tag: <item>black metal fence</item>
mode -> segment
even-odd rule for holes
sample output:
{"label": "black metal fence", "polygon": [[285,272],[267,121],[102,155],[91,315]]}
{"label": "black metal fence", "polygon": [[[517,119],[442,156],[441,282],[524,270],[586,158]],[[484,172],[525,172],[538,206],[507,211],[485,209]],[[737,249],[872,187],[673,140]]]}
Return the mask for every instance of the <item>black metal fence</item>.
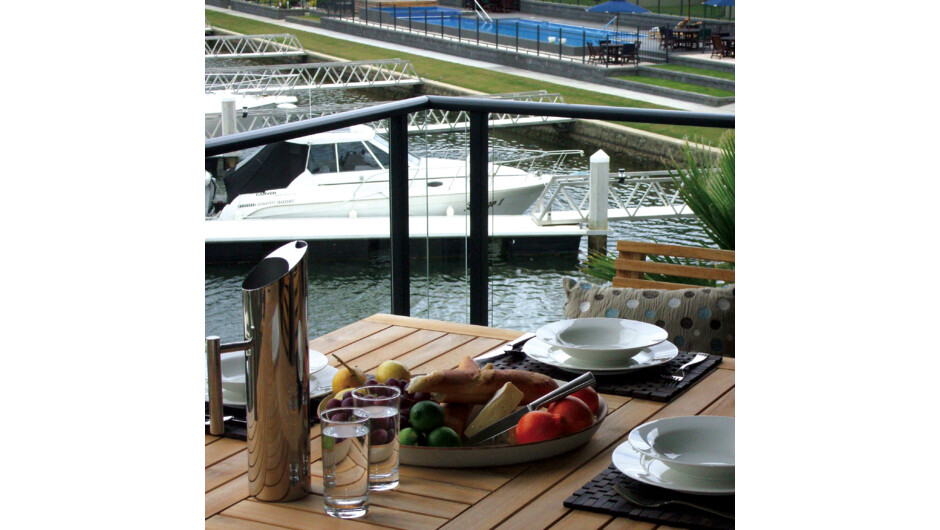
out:
{"label": "black metal fence", "polygon": [[410,314],[408,178],[408,114],[427,110],[464,111],[470,115],[469,170],[469,234],[467,242],[467,259],[470,283],[470,323],[480,325],[489,324],[487,203],[488,191],[488,116],[490,112],[673,125],[735,128],[734,115],[615,107],[436,96],[422,96],[404,100],[283,125],[205,140],[205,156],[210,157],[276,142],[389,118],[389,181],[392,313],[406,316]]}
{"label": "black metal fence", "polygon": [[[404,31],[429,37],[492,47],[517,53],[548,57],[575,62],[611,65],[627,65],[639,62],[667,62],[669,49],[663,47],[658,37],[657,28],[619,26],[614,19],[602,29],[502,19],[483,20],[475,11],[416,7],[383,7],[377,2],[366,0],[322,0],[319,5],[329,16],[397,31]],[[635,57],[622,53],[636,46]]]}

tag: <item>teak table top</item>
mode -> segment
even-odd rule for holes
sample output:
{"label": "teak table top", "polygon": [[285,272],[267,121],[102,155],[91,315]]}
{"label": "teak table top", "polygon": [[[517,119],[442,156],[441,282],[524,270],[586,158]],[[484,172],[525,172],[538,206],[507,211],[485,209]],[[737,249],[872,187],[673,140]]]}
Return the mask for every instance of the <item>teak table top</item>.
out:
{"label": "teak table top", "polygon": [[[670,404],[604,394],[610,414],[587,444],[559,458],[509,466],[477,469],[442,469],[401,466],[401,484],[393,491],[373,493],[368,515],[361,519],[341,520],[326,516],[321,495],[315,494],[291,503],[266,503],[248,499],[246,443],[232,439],[205,435],[205,512],[207,528],[249,527],[254,528],[310,528],[314,527],[347,528],[385,527],[406,529],[559,528],[651,529],[668,527],[565,508],[562,501],[610,465],[612,452],[635,426],[657,418],[688,415],[735,415],[734,359],[728,358],[717,369]],[[384,359],[399,359],[416,373],[453,368],[463,356],[477,357],[522,334],[523,332],[382,314],[377,314],[310,341],[310,348],[329,356],[331,365],[339,365],[332,353],[361,369],[372,372]],[[311,426],[312,485],[322,492],[320,430],[318,424]]]}

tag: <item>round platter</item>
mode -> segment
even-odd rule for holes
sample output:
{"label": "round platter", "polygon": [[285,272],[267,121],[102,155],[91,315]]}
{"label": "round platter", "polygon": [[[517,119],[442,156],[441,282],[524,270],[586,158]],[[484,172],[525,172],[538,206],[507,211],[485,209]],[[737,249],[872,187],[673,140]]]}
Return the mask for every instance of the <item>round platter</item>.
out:
{"label": "round platter", "polygon": [[[405,465],[439,468],[465,468],[486,467],[517,464],[543,459],[558,455],[576,448],[588,442],[607,416],[608,408],[603,398],[599,395],[599,405],[593,425],[581,431],[551,440],[526,444],[509,444],[468,447],[442,447],[400,446],[400,464]],[[332,395],[323,398],[317,414],[322,412]]]}
{"label": "round platter", "polygon": [[592,363],[571,357],[567,353],[534,337],[523,345],[523,352],[532,360],[573,373],[581,373],[589,371],[602,375],[615,375],[662,365],[669,362],[678,355],[678,348],[669,341],[664,341],[658,344],[635,353],[624,361],[603,363]]}

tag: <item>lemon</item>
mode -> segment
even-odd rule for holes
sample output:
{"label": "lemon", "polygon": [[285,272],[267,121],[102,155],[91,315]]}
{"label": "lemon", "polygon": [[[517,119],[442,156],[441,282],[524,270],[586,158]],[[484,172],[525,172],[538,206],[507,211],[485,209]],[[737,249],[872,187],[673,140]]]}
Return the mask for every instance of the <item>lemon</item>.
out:
{"label": "lemon", "polygon": [[340,367],[334,376],[332,382],[332,390],[335,395],[348,388],[357,388],[363,385],[366,379],[364,372],[353,367],[354,372],[352,373],[345,367]]}
{"label": "lemon", "polygon": [[380,364],[376,370],[375,375],[376,382],[384,384],[390,379],[393,378],[400,380],[410,381],[411,376],[407,367],[398,361],[388,360]]}

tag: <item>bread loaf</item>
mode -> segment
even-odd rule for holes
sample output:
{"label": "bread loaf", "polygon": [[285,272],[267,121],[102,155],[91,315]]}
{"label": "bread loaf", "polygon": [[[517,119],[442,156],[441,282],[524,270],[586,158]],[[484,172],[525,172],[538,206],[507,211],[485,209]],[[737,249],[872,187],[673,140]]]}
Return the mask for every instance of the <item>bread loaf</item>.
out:
{"label": "bread loaf", "polygon": [[436,371],[426,375],[414,377],[407,388],[409,393],[424,392],[438,394],[441,402],[455,403],[486,404],[502,386],[509,382],[524,393],[522,404],[525,405],[559,386],[552,378],[538,373],[521,370],[465,370],[457,369]]}

